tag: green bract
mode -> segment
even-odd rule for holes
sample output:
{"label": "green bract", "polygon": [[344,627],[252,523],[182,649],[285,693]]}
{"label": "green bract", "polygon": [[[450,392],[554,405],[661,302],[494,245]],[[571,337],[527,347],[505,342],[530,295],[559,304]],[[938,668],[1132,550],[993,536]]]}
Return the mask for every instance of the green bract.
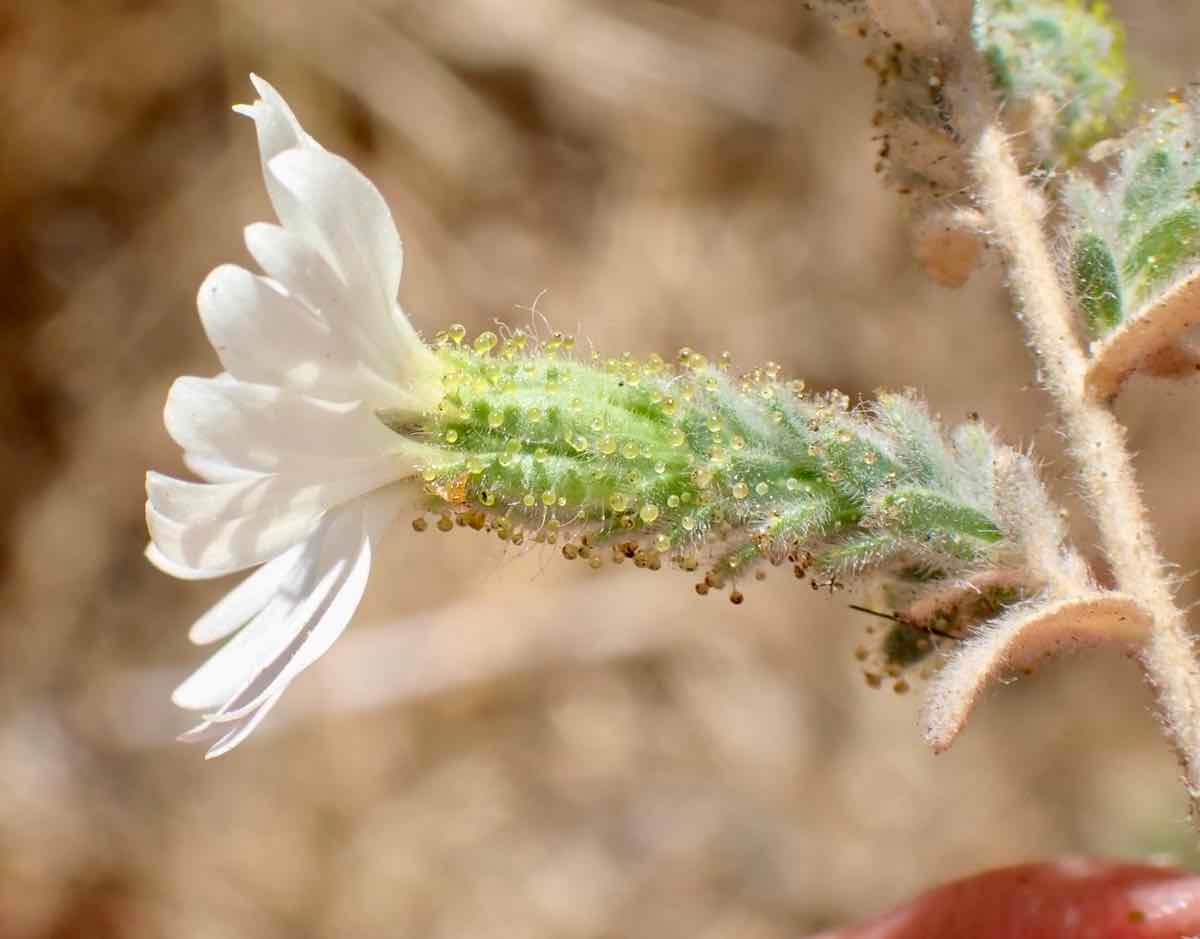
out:
{"label": "green bract", "polygon": [[691,571],[704,562],[710,569],[704,588],[735,579],[760,561],[791,562],[836,578],[877,570],[934,572],[929,582],[1008,563],[1019,550],[1019,535],[1007,528],[997,497],[996,456],[1001,449],[987,430],[972,421],[947,434],[910,394],[887,394],[856,408],[841,394],[808,395],[800,382],[784,382],[774,364],[740,377],[685,348],[676,367],[657,357],[577,360],[560,337],[538,345],[517,334],[501,343],[491,332],[463,345],[459,328],[436,347],[446,368],[443,398],[436,408],[413,425],[388,421],[398,433],[439,446],[442,457],[423,472],[431,507],[459,517],[460,524],[495,530],[505,539],[552,541],[570,558],[581,556],[599,565],[601,548],[650,568],[669,560]]}
{"label": "green bract", "polygon": [[1199,131],[1195,103],[1172,102],[1152,113],[1147,121],[1124,141],[1121,164],[1103,189],[1080,177],[1070,179],[1065,195],[1072,214],[1071,274],[1077,300],[1093,339],[1101,338],[1125,320],[1132,317],[1194,271],[1200,258],[1200,171],[1193,152]]}

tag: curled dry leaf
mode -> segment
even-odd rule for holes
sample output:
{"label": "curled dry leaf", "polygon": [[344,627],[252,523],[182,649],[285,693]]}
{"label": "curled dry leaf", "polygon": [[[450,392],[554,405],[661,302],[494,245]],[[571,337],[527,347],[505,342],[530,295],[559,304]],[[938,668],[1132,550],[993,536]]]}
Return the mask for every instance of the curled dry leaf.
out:
{"label": "curled dry leaf", "polygon": [[1200,372],[1200,349],[1188,341],[1181,341],[1152,354],[1143,362],[1139,370],[1146,374],[1161,378],[1174,379],[1184,378]]}
{"label": "curled dry leaf", "polygon": [[923,735],[938,753],[948,748],[960,732],[987,684],[1004,672],[1025,669],[1060,650],[1112,644],[1128,647],[1141,643],[1151,626],[1149,614],[1131,597],[1117,593],[1102,593],[1087,598],[1018,605],[980,628],[960,645],[929,687],[922,715]]}
{"label": "curled dry leaf", "polygon": [[1177,360],[1171,351],[1177,344],[1185,331],[1200,321],[1200,270],[1184,279],[1121,324],[1100,342],[1094,345],[1086,379],[1086,392],[1091,399],[1103,401],[1115,396],[1126,378],[1135,371],[1143,368],[1157,375],[1180,374],[1179,369],[1166,367]]}
{"label": "curled dry leaf", "polygon": [[981,233],[982,216],[974,210],[962,207],[932,209],[918,219],[913,226],[913,248],[915,257],[929,277],[942,287],[956,288],[965,285],[976,267],[986,244]]}
{"label": "curled dry leaf", "polygon": [[951,583],[941,589],[929,591],[905,610],[903,616],[904,620],[923,628],[935,627],[948,610],[956,609],[974,598],[982,596],[991,591],[1008,591],[1019,592],[1028,584],[1028,573],[1022,569],[1012,568],[999,568],[978,574],[960,582]]}

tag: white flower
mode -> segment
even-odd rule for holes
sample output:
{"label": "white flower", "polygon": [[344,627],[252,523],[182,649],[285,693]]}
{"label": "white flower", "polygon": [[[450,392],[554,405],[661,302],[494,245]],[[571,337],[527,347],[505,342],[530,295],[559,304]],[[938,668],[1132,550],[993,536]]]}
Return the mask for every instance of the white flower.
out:
{"label": "white flower", "polygon": [[261,99],[236,109],[255,121],[266,187],[281,225],[253,224],[245,229],[246,245],[266,277],[233,265],[217,267],[198,291],[198,312],[225,371],[213,379],[181,377],[169,391],[165,423],[190,469],[206,482],[187,482],[151,472],[147,477],[150,560],[171,575],[207,579],[262,565],[194,623],[189,636],[197,644],[233,637],[174,692],[176,705],[204,712],[203,722],[185,737],[219,737],[207,755],[218,756],[240,743],[268,713],[291,681],[328,649],[348,624],[363,595],[376,542],[397,513],[419,492],[411,478],[429,455],[427,449],[388,430],[376,415],[377,410],[417,415],[435,404],[440,394],[439,361],[413,330],[396,299],[402,264],[402,246],[383,196],[349,162],[327,151],[303,131],[287,104],[268,83],[251,76]]}

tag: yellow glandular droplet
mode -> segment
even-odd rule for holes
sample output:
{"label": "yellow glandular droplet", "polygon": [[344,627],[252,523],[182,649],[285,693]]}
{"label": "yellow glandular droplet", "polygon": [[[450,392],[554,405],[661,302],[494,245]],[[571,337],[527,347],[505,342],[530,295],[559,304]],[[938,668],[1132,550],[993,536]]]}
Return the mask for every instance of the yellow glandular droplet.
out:
{"label": "yellow glandular droplet", "polygon": [[719,433],[722,427],[722,423],[720,417],[716,415],[708,417],[707,424],[708,430],[713,433]]}
{"label": "yellow glandular droplet", "polygon": [[540,423],[544,418],[544,413],[542,409],[536,406],[528,408],[526,415],[530,422],[535,423]]}
{"label": "yellow glandular droplet", "polygon": [[755,487],[755,491],[759,496],[763,496],[767,495],[769,488],[768,482],[760,481]]}
{"label": "yellow glandular droplet", "polygon": [[651,524],[659,517],[660,511],[657,505],[653,503],[645,503],[641,508],[639,514],[642,520],[646,524]]}
{"label": "yellow glandular droplet", "polygon": [[707,469],[702,468],[696,470],[693,477],[696,486],[700,489],[705,489],[713,482],[713,475],[711,471]]}
{"label": "yellow glandular droplet", "polygon": [[665,462],[660,461],[655,463],[654,468],[656,473],[660,475],[665,474],[667,468]]}
{"label": "yellow glandular droplet", "polygon": [[461,324],[456,323],[451,325],[447,331],[449,338],[453,341],[455,345],[460,345],[466,335],[467,331],[465,326]]}
{"label": "yellow glandular droplet", "polygon": [[487,422],[490,429],[498,429],[504,424],[504,415],[498,410],[493,410],[489,413]]}
{"label": "yellow glandular droplet", "polygon": [[681,447],[686,441],[686,435],[682,429],[677,427],[671,429],[668,435],[668,441],[672,447]]}
{"label": "yellow glandular droplet", "polygon": [[672,495],[668,496],[667,503],[668,507],[673,509],[679,507],[680,503],[680,497],[674,494],[670,494]]}
{"label": "yellow glandular droplet", "polygon": [[481,474],[484,469],[484,463],[482,459],[477,456],[472,456],[467,461],[466,466],[469,473],[476,475]]}
{"label": "yellow glandular droplet", "polygon": [[599,439],[598,444],[599,452],[604,455],[611,455],[615,453],[617,449],[617,444],[615,439],[610,435],[606,434]]}
{"label": "yellow glandular droplet", "polygon": [[730,445],[736,452],[744,449],[746,445],[745,439],[739,435],[734,435],[730,441]]}
{"label": "yellow glandular droplet", "polygon": [[863,456],[863,461],[868,465],[873,465],[877,462],[878,456],[876,452],[872,450],[867,450]]}
{"label": "yellow glandular droplet", "polygon": [[493,331],[484,331],[477,336],[473,343],[473,347],[476,352],[481,355],[488,355],[498,343],[498,336]]}
{"label": "yellow glandular droplet", "polygon": [[655,540],[655,548],[659,553],[664,553],[670,550],[671,546],[671,540],[669,536],[665,534],[659,534]]}
{"label": "yellow glandular droplet", "polygon": [[522,499],[522,503],[527,507],[534,507],[536,500],[532,493],[526,493]]}
{"label": "yellow glandular droplet", "polygon": [[551,489],[542,494],[541,500],[543,504],[549,507],[554,505],[557,500],[557,496]]}
{"label": "yellow glandular droplet", "polygon": [[570,444],[575,451],[581,453],[587,450],[589,442],[587,438],[581,435],[576,434],[570,439]]}
{"label": "yellow glandular droplet", "polygon": [[697,524],[694,516],[688,515],[683,518],[680,523],[682,528],[686,531],[691,531],[695,530]]}
{"label": "yellow glandular droplet", "polygon": [[495,504],[495,494],[490,491],[482,493],[481,501],[486,506],[491,506]]}
{"label": "yellow glandular droplet", "polygon": [[445,442],[449,444],[453,444],[457,442],[459,435],[457,431],[453,429],[450,429],[445,432],[444,437]]}
{"label": "yellow glandular droplet", "polygon": [[636,459],[639,454],[639,447],[636,441],[625,441],[621,448],[621,454],[626,459]]}
{"label": "yellow glandular droplet", "polygon": [[608,500],[608,504],[611,510],[618,513],[624,512],[628,507],[628,499],[624,494],[619,492],[611,494]]}
{"label": "yellow glandular droplet", "polygon": [[433,482],[437,477],[437,472],[435,468],[431,467],[427,467],[421,472],[422,479],[426,482]]}
{"label": "yellow glandular droplet", "polygon": [[548,450],[544,447],[537,447],[534,452],[534,460],[540,463],[544,463],[547,459],[549,455]]}
{"label": "yellow glandular droplet", "polygon": [[795,492],[799,490],[801,486],[800,481],[794,478],[789,477],[785,483],[785,488],[790,492]]}
{"label": "yellow glandular droplet", "polygon": [[749,493],[749,486],[743,481],[739,479],[732,487],[732,493],[735,498],[740,499],[744,499],[748,497]]}

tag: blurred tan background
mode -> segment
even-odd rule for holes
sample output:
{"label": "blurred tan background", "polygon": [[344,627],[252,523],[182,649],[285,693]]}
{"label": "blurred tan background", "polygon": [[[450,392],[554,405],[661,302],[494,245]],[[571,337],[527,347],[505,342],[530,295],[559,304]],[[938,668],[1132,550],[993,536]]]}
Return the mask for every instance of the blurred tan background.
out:
{"label": "blurred tan background", "polygon": [[[615,568],[586,576],[548,552],[519,553],[471,533],[418,536],[398,525],[355,625],[244,747],[214,764],[172,737],[189,725],[168,692],[205,654],[186,643],[186,626],[228,586],[174,582],[143,562],[142,477],[146,468],[183,471],[161,425],[161,404],[174,375],[216,370],[194,311],[195,287],[217,262],[245,259],[240,227],[268,216],[250,125],[228,107],[251,98],[250,69],[276,83],[314,135],[364,168],[388,197],[408,251],[401,299],[421,329],[527,320],[530,305],[607,351],[729,350],[747,368],[773,357],[817,388],[919,387],[950,421],[976,410],[1012,441],[1033,444],[1058,495],[1071,503],[1071,481],[993,264],[960,293],[928,284],[910,261],[901,202],[872,175],[871,82],[859,44],[835,36],[797,0],[439,0],[37,0],[0,0],[0,487],[0,937],[681,937],[713,939],[792,937],[884,906],[933,882],[998,864],[1078,852],[1195,858],[1175,769],[1132,665],[1093,653],[991,694],[955,751],[935,759],[918,739],[915,698],[866,688],[851,654],[868,624],[846,604],[778,575],[748,588],[745,606],[693,595],[688,577]],[[1196,388],[1142,383],[1120,402],[1166,551],[1186,576],[1200,565]],[[1148,96],[1191,79],[1200,10],[1176,0],[1123,0],[1135,73]]]}

